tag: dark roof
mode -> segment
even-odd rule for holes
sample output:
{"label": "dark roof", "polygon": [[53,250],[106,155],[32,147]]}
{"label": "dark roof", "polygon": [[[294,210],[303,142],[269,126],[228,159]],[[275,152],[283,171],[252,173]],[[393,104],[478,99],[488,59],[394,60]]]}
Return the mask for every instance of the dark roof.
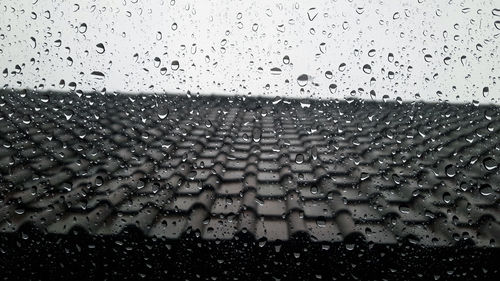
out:
{"label": "dark roof", "polygon": [[300,100],[229,97],[204,97],[136,95],[37,93],[3,91],[1,95],[0,130],[0,233],[16,232],[26,223],[48,233],[65,234],[77,228],[93,235],[115,235],[132,228],[146,236],[174,240],[190,234],[209,240],[229,240],[238,235],[249,235],[260,241],[284,241],[296,236],[303,236],[312,241],[340,242],[350,237],[378,244],[395,244],[403,240],[422,245],[449,246],[464,241],[479,247],[498,247],[500,238],[499,188],[500,130],[499,108],[467,105]]}

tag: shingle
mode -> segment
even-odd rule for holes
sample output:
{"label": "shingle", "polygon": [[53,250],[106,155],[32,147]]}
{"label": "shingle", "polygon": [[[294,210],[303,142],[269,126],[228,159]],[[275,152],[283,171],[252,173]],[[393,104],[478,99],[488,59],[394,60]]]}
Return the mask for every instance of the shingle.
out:
{"label": "shingle", "polygon": [[[94,235],[117,235],[132,227],[147,236],[177,239],[192,233],[206,240],[230,240],[241,234],[249,234],[263,241],[287,240],[303,234],[315,241],[339,242],[357,235],[372,243],[393,244],[405,239],[424,245],[452,245],[467,238],[482,247],[497,247],[500,240],[498,182],[500,178],[498,166],[500,134],[498,114],[491,114],[493,120],[484,120],[483,108],[464,105],[409,104],[312,101],[310,108],[302,108],[297,101],[273,105],[269,100],[260,98],[243,100],[219,97],[199,97],[187,106],[177,106],[186,98],[179,96],[158,101],[145,95],[135,103],[123,95],[95,95],[92,107],[72,95],[53,94],[71,101],[75,114],[69,120],[46,108],[61,105],[56,101],[44,103],[35,95],[30,100],[9,92],[1,92],[6,104],[0,113],[0,194],[0,232],[16,232],[25,224],[30,223],[51,233],[66,234],[76,227]],[[154,111],[145,111],[157,102],[176,108],[166,119],[159,119]],[[22,118],[32,106],[41,107],[39,112],[31,112],[33,123],[24,125]],[[443,118],[443,114],[450,111],[457,112],[458,117]],[[413,119],[407,118],[409,108],[415,114]],[[467,122],[468,126],[460,126],[458,121]]]}

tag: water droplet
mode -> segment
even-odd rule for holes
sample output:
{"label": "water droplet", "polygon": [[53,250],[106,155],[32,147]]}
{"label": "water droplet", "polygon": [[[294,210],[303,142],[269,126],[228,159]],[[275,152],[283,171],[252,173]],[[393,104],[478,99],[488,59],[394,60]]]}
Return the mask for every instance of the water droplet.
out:
{"label": "water droplet", "polygon": [[321,217],[317,219],[316,222],[317,226],[320,227],[326,227],[326,222],[324,218]]}
{"label": "water droplet", "polygon": [[496,162],[493,158],[489,157],[488,157],[483,160],[483,166],[484,166],[486,170],[491,171],[497,168],[498,166]]}
{"label": "water droplet", "polygon": [[85,23],[81,23],[79,27],[78,26],[78,31],[81,33],[85,33],[87,30],[87,24]]}
{"label": "water droplet", "polygon": [[271,71],[271,75],[280,75],[282,71],[281,69],[277,67],[273,67],[272,69],[271,67],[270,73]]}
{"label": "water droplet", "polygon": [[486,97],[489,95],[489,87],[484,87],[482,91],[483,96]]}
{"label": "water droplet", "polygon": [[64,117],[65,115],[66,120],[70,120],[74,114],[74,112],[70,109],[66,109],[63,111]]}
{"label": "water droplet", "polygon": [[393,53],[389,53],[388,56],[388,60],[389,62],[393,62],[394,61],[394,57]]}
{"label": "water droplet", "polygon": [[336,92],[337,90],[337,85],[335,84],[330,84],[329,87],[330,94],[331,92],[332,94]]}
{"label": "water droplet", "polygon": [[320,43],[319,48],[320,52],[324,54],[325,52],[326,54],[326,43]]}
{"label": "water droplet", "polygon": [[350,251],[354,250],[355,246],[355,244],[351,243],[346,243],[345,245],[346,249]]}
{"label": "water droplet", "polygon": [[408,214],[410,212],[410,208],[408,206],[404,205],[400,205],[399,207],[399,211],[404,214]]}
{"label": "water droplet", "polygon": [[30,37],[31,41],[31,46],[34,50],[36,48],[37,44],[36,39],[34,37]]}
{"label": "water droplet", "polygon": [[103,44],[101,43],[99,43],[96,45],[97,49],[97,53],[102,54],[105,52],[105,48]]}
{"label": "water droplet", "polygon": [[267,238],[265,237],[263,237],[259,239],[258,242],[259,247],[261,247],[261,248],[265,246],[267,242]]}
{"label": "water droplet", "polygon": [[31,119],[30,115],[24,115],[22,119],[22,122],[25,124],[29,124],[31,123]]}
{"label": "water droplet", "polygon": [[141,179],[139,180],[138,180],[136,188],[139,189],[140,189],[144,188],[145,184],[145,181]]}
{"label": "water droplet", "polygon": [[456,169],[454,165],[450,164],[445,167],[445,172],[448,177],[450,177],[450,178],[455,176],[456,174]]}
{"label": "water droplet", "polygon": [[443,194],[443,201],[447,204],[451,202],[451,197],[450,193],[446,192]]}
{"label": "water droplet", "polygon": [[283,63],[285,64],[289,64],[290,63],[290,59],[288,55],[285,55],[283,58]]}
{"label": "water droplet", "polygon": [[154,67],[158,68],[159,66],[160,68],[161,63],[161,59],[159,57],[155,57],[153,61],[154,63]]}
{"label": "water droplet", "polygon": [[333,75],[332,71],[327,71],[325,72],[325,76],[327,79],[331,79],[333,76]]}
{"label": "water droplet", "polygon": [[102,177],[101,176],[97,176],[95,179],[95,185],[98,187],[102,186],[104,181]]}
{"label": "water droplet", "polygon": [[305,159],[304,155],[299,153],[300,154],[297,154],[295,158],[295,162],[298,164],[302,164],[304,161],[304,157]]}
{"label": "water droplet", "polygon": [[366,64],[363,66],[363,72],[367,74],[371,74],[372,70],[370,65]]}
{"label": "water droplet", "polygon": [[173,31],[177,30],[178,26],[177,23],[173,23],[171,26],[171,28]]}
{"label": "water droplet", "polygon": [[162,120],[166,118],[169,114],[169,110],[166,105],[161,105],[158,107],[157,114],[159,119]]}
{"label": "water droplet", "polygon": [[317,8],[310,8],[307,13],[308,17],[309,20],[312,21],[315,19],[318,14],[317,10],[315,9]]}
{"label": "water droplet", "polygon": [[90,73],[92,74],[90,75],[92,75],[97,79],[101,79],[105,78],[105,74],[99,71],[94,71]]}
{"label": "water droplet", "polygon": [[489,196],[489,195],[493,194],[493,191],[492,187],[488,184],[483,184],[482,186],[481,184],[480,191],[479,189],[481,195],[485,196]]}
{"label": "water droplet", "polygon": [[175,71],[176,70],[178,70],[180,66],[179,62],[176,60],[175,60],[171,62],[171,69]]}
{"label": "water droplet", "polygon": [[308,80],[309,78],[307,74],[303,74],[299,76],[298,75],[297,81],[299,86],[302,87],[306,86],[308,84]]}
{"label": "water droplet", "polygon": [[345,63],[341,63],[338,68],[339,71],[342,72],[346,69],[346,64]]}
{"label": "water droplet", "polygon": [[374,49],[372,49],[368,51],[368,55],[369,57],[373,57],[376,53],[376,50]]}
{"label": "water droplet", "polygon": [[261,138],[261,130],[258,128],[254,128],[252,132],[252,137],[253,141],[257,143],[260,142]]}

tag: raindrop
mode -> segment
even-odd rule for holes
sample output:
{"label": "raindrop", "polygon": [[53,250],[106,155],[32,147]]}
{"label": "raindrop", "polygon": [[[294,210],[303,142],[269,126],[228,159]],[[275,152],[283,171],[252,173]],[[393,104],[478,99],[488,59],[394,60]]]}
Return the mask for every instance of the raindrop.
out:
{"label": "raindrop", "polygon": [[327,71],[325,72],[325,76],[327,79],[331,79],[333,76],[333,75],[332,71]]}
{"label": "raindrop", "polygon": [[308,84],[308,80],[309,78],[307,74],[303,74],[299,76],[298,75],[297,81],[299,86],[302,87],[306,86]]}
{"label": "raindrop", "polygon": [[317,219],[316,222],[317,226],[320,227],[326,227],[326,222],[324,218],[321,217]]}
{"label": "raindrop", "polygon": [[389,53],[388,56],[388,60],[389,62],[393,62],[394,61],[394,57],[393,53]]}
{"label": "raindrop", "polygon": [[375,49],[372,49],[368,51],[368,55],[369,57],[373,57],[375,55],[376,51]]}
{"label": "raindrop", "polygon": [[105,48],[103,44],[101,43],[99,43],[96,45],[97,49],[97,53],[102,54],[105,52]]}
{"label": "raindrop", "polygon": [[24,115],[22,119],[22,122],[25,124],[30,124],[31,122],[31,117],[28,115]]}
{"label": "raindrop", "polygon": [[179,62],[176,60],[175,60],[171,62],[171,69],[175,71],[176,70],[178,70],[180,66]]}
{"label": "raindrop", "polygon": [[102,186],[104,181],[102,177],[101,176],[97,176],[95,179],[95,185],[98,187]]}
{"label": "raindrop", "polygon": [[399,207],[399,211],[404,214],[408,214],[410,212],[410,208],[408,206],[404,205],[400,205]]}
{"label": "raindrop", "polygon": [[285,64],[289,64],[290,63],[290,59],[288,55],[287,55],[283,57],[283,63]]}
{"label": "raindrop", "polygon": [[177,30],[178,26],[177,23],[173,23],[171,26],[171,28],[173,31]]}
{"label": "raindrop", "polygon": [[448,177],[450,177],[450,178],[455,176],[457,171],[456,170],[455,166],[451,164],[450,164],[445,167],[445,172]]}
{"label": "raindrop", "polygon": [[267,242],[267,238],[265,237],[263,237],[259,239],[258,242],[259,247],[261,247],[261,248],[265,246]]}
{"label": "raindrop", "polygon": [[159,66],[160,68],[161,63],[161,59],[159,57],[155,57],[153,61],[154,61],[154,67],[158,68]]}
{"label": "raindrop", "polygon": [[428,54],[427,53],[424,57],[424,59],[426,62],[430,62],[432,58],[432,55]]}
{"label": "raindrop", "polygon": [[500,30],[500,21],[495,21],[494,24],[495,28],[499,30]]}
{"label": "raindrop", "polygon": [[325,52],[326,54],[326,43],[320,43],[319,48],[320,52],[324,54]]}
{"label": "raindrop", "polygon": [[162,120],[166,118],[169,114],[169,110],[165,105],[161,105],[158,107],[157,114],[159,119]]}
{"label": "raindrop", "polygon": [[304,158],[305,158],[303,154],[297,154],[295,158],[295,162],[298,164],[302,164],[304,162]]}
{"label": "raindrop", "polygon": [[445,192],[443,195],[443,201],[447,204],[451,202],[451,196],[449,192]]}
{"label": "raindrop", "polygon": [[92,75],[97,79],[103,79],[105,77],[104,73],[103,73],[99,71],[95,71],[91,72],[91,74]]}
{"label": "raindrop", "polygon": [[346,69],[346,64],[345,63],[341,63],[338,68],[339,71],[342,72]]}
{"label": "raindrop", "polygon": [[487,97],[489,94],[489,87],[484,87],[482,91],[483,97]]}
{"label": "raindrop", "polygon": [[81,23],[78,29],[79,32],[81,33],[85,33],[87,30],[87,24],[85,23]]}
{"label": "raindrop", "polygon": [[256,32],[257,30],[258,32],[259,25],[256,23],[255,22],[252,26],[252,31]]}
{"label": "raindrop", "polygon": [[331,92],[332,94],[336,92],[337,90],[337,85],[335,84],[330,84],[329,87],[330,94]]}
{"label": "raindrop", "polygon": [[350,251],[354,250],[355,246],[355,244],[351,243],[346,243],[345,245],[346,249]]}
{"label": "raindrop", "polygon": [[481,195],[485,196],[489,196],[489,195],[493,194],[493,191],[492,187],[488,184],[483,184],[482,186],[481,184],[480,191],[479,189]]}
{"label": "raindrop", "polygon": [[253,141],[257,143],[260,142],[261,138],[261,130],[258,128],[254,128],[252,132],[252,137]]}
{"label": "raindrop", "polygon": [[270,73],[271,71],[271,75],[280,75],[282,71],[281,69],[277,67],[273,67],[272,69],[271,67]]}
{"label": "raindrop", "polygon": [[363,66],[363,72],[367,74],[371,74],[372,70],[370,65],[366,64]]}
{"label": "raindrop", "polygon": [[308,17],[309,20],[312,21],[315,19],[318,14],[317,10],[315,9],[317,8],[310,8],[307,13]]}
{"label": "raindrop", "polygon": [[483,160],[483,165],[486,170],[491,171],[497,168],[498,166],[496,162],[493,158],[489,157],[488,157]]}
{"label": "raindrop", "polygon": [[37,44],[36,39],[34,37],[30,37],[31,41],[31,46],[34,50],[36,48]]}
{"label": "raindrop", "polygon": [[64,117],[65,115],[66,120],[70,120],[74,114],[74,112],[72,110],[68,109],[67,109],[63,111]]}

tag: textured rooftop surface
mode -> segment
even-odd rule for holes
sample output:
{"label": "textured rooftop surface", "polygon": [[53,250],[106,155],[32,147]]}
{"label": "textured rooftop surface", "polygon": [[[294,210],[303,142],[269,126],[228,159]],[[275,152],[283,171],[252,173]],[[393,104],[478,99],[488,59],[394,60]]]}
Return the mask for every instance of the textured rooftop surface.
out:
{"label": "textured rooftop surface", "polygon": [[131,228],[145,236],[174,240],[190,235],[206,240],[230,240],[239,235],[249,235],[262,242],[285,241],[293,237],[305,237],[313,241],[342,242],[351,237],[379,244],[395,244],[404,240],[419,245],[449,246],[464,242],[479,247],[500,247],[500,214],[499,210],[500,110],[496,107],[465,105],[411,103],[383,103],[352,101],[320,101],[242,98],[135,95],[119,95],[10,92],[0,92],[0,233],[15,233],[26,224],[50,234],[67,234],[76,228],[93,236],[119,235]]}

